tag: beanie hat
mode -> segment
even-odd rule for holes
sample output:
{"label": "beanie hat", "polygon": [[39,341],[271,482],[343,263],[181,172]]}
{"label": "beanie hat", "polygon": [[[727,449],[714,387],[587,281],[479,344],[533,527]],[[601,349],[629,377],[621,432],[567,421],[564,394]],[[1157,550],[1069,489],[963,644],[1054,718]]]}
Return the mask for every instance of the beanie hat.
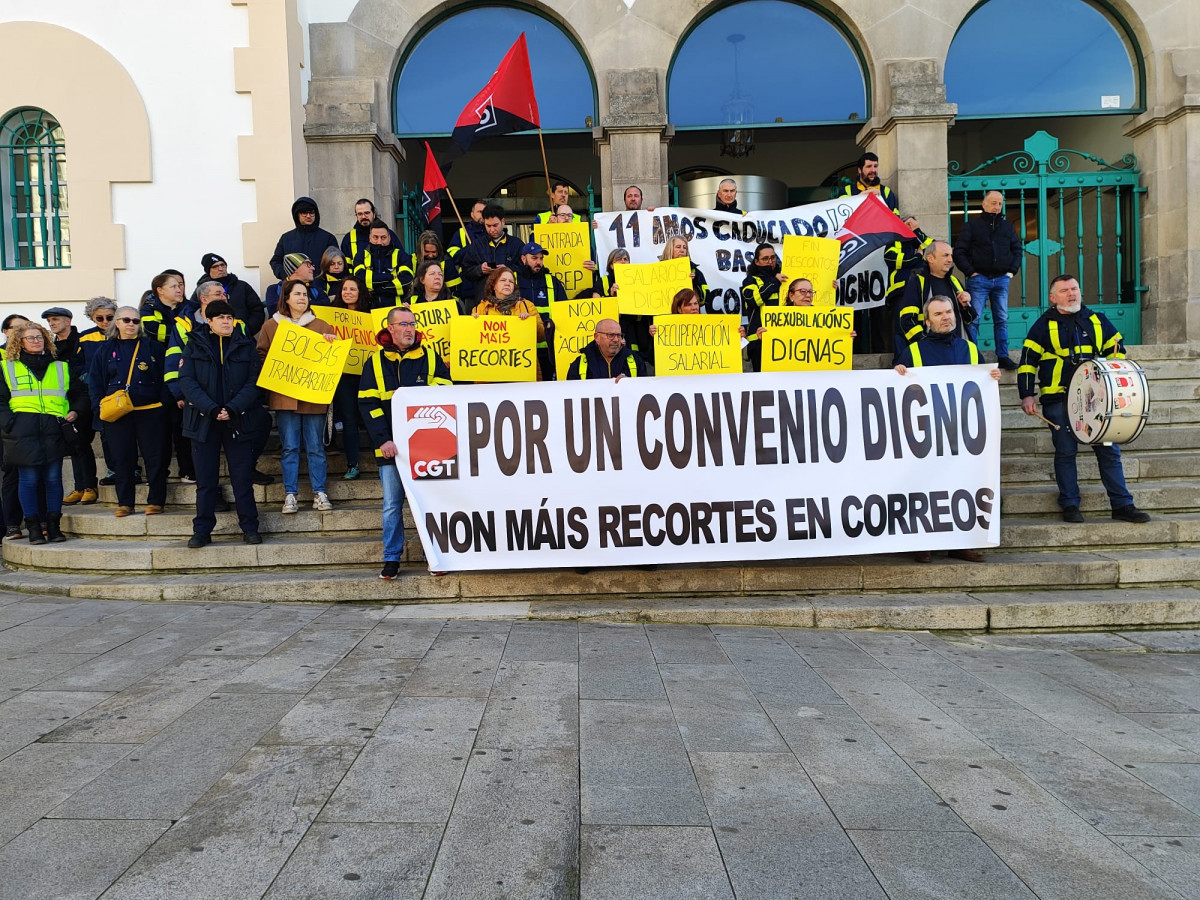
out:
{"label": "beanie hat", "polygon": [[283,268],[287,277],[291,277],[295,272],[304,262],[312,262],[305,253],[296,252],[285,255],[283,259]]}
{"label": "beanie hat", "polygon": [[219,255],[214,253],[207,253],[202,257],[201,264],[201,268],[206,275],[212,267],[219,263],[226,263],[225,259]]}
{"label": "beanie hat", "polygon": [[221,300],[214,300],[205,306],[204,315],[205,319],[210,320],[215,317],[220,316],[236,316],[234,309],[228,302]]}

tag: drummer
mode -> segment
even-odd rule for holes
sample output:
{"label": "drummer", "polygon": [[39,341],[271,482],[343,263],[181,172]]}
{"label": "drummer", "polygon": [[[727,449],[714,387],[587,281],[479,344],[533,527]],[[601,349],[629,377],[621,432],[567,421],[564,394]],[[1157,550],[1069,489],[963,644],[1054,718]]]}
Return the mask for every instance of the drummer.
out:
{"label": "drummer", "polygon": [[[1030,416],[1037,415],[1037,403],[1040,398],[1044,418],[1050,422],[1054,451],[1054,470],[1063,521],[1070,523],[1082,523],[1076,461],[1078,446],[1067,413],[1067,389],[1076,370],[1084,360],[1097,357],[1116,359],[1126,358],[1121,334],[1103,314],[1082,304],[1080,286],[1075,276],[1061,273],[1051,281],[1049,291],[1050,308],[1030,327],[1023,347],[1017,378],[1023,411]],[[1112,518],[1130,523],[1147,523],[1151,516],[1137,508],[1124,480],[1119,446],[1092,445],[1112,510]],[[1040,387],[1040,397],[1036,397],[1035,379]]]}

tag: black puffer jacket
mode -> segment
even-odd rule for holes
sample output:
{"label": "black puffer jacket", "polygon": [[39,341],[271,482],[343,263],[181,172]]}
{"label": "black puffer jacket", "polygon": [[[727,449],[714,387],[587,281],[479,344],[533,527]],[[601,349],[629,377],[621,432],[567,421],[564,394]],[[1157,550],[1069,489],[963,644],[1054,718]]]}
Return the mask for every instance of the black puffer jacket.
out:
{"label": "black puffer jacket", "polygon": [[[230,273],[219,279],[212,279],[206,275],[199,280],[197,287],[207,281],[216,280],[225,287],[229,303],[234,309],[235,317],[243,323],[248,334],[252,337],[261,329],[266,317],[266,312],[262,301],[251,285],[238,279],[235,274]],[[190,299],[198,305],[196,290]]]}
{"label": "black puffer jacket", "polygon": [[[55,415],[30,412],[12,412],[8,403],[12,395],[6,379],[0,376],[0,433],[3,437],[3,456],[5,464],[11,466],[38,466],[61,461],[69,451],[63,437],[60,419]],[[72,375],[68,365],[68,378],[67,397],[70,410],[82,415],[87,413],[87,387]],[[47,353],[32,355],[21,352],[19,360],[39,382],[43,381],[51,363],[56,360]]]}
{"label": "black puffer jacket", "polygon": [[1016,273],[1022,263],[1023,245],[1013,226],[1002,214],[985,212],[969,220],[960,232],[954,244],[953,255],[955,266],[966,275],[979,274],[992,278],[1008,273]]}
{"label": "black puffer jacket", "polygon": [[[283,257],[291,253],[304,253],[318,268],[323,251],[329,247],[338,247],[337,239],[331,233],[320,228],[320,213],[315,201],[308,197],[299,197],[293,205],[291,212],[296,228],[281,235],[270,262],[271,268],[277,278],[284,279]],[[316,211],[316,218],[312,226],[302,226],[299,221],[298,206],[311,205]]]}
{"label": "black puffer jacket", "polygon": [[262,403],[261,390],[256,386],[260,365],[255,342],[237,329],[227,338],[216,335],[207,325],[199,325],[183,351],[178,383],[186,402],[183,413],[182,428],[185,437],[201,441],[207,440],[211,423],[222,407],[228,410],[239,439],[248,440],[258,427]]}

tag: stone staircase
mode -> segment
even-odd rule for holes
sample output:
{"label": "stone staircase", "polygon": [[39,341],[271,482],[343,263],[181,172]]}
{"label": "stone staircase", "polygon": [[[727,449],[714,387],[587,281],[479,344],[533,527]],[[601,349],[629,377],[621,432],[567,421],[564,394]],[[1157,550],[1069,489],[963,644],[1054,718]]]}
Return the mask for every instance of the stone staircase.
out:
{"label": "stone staircase", "polygon": [[[35,546],[23,540],[3,542],[6,575],[0,576],[0,587],[82,597],[137,599],[438,602],[500,600],[557,601],[560,609],[588,601],[632,603],[647,618],[653,603],[744,607],[750,598],[775,610],[803,608],[813,598],[868,594],[929,598],[1059,590],[1111,594],[1200,587],[1200,345],[1132,347],[1130,356],[1144,365],[1151,380],[1151,424],[1124,456],[1125,475],[1138,504],[1155,517],[1147,526],[1113,522],[1091,453],[1081,449],[1080,472],[1086,525],[1069,527],[1059,520],[1051,471],[1051,444],[1045,425],[1020,413],[1013,372],[1003,374],[1002,543],[981,565],[936,558],[932,565],[917,565],[901,554],[760,563],[597,570],[583,575],[569,569],[430,575],[407,509],[405,562],[400,579],[379,582],[381,488],[372,462],[364,461],[360,480],[343,481],[344,457],[334,451],[329,457],[328,493],[336,509],[324,513],[303,507],[311,499],[302,490],[299,514],[281,515],[282,484],[255,487],[265,544],[242,545],[234,512],[219,514],[214,543],[200,550],[188,550],[195,487],[172,481],[165,515],[114,518],[114,490],[102,487],[99,504],[64,508],[63,527],[72,541]],[[1196,613],[1175,612],[1169,621],[1200,621],[1200,603]],[[856,367],[880,367],[881,357],[856,358]],[[278,458],[267,455],[260,464],[277,475]],[[139,511],[146,498],[143,485],[136,496]]]}

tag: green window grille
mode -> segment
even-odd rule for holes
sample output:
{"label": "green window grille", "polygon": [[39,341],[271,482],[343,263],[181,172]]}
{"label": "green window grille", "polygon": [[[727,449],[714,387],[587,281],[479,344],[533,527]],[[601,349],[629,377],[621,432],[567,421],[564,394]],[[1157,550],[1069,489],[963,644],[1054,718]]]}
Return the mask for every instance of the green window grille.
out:
{"label": "green window grille", "polygon": [[13,111],[0,125],[0,264],[5,269],[65,268],[70,266],[69,226],[66,186],[65,145],[60,124],[45,111],[33,107]]}

